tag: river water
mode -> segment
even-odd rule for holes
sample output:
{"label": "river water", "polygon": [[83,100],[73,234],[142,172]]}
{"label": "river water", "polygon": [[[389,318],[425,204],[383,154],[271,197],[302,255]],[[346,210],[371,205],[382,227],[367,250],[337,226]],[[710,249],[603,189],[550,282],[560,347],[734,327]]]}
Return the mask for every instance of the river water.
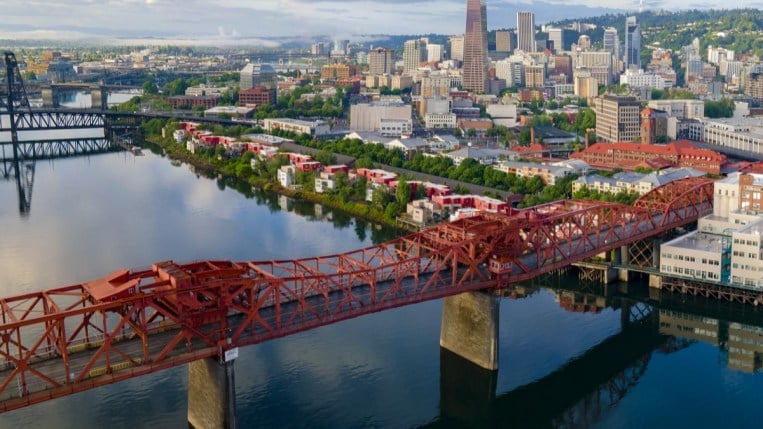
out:
{"label": "river water", "polygon": [[[529,427],[759,427],[759,400],[763,380],[757,372],[763,347],[763,318],[753,310],[656,297],[634,284],[604,287],[582,284],[572,275],[540,281],[541,287],[527,286],[500,302],[500,370],[492,374],[466,366],[438,348],[442,301],[433,301],[378,313],[243,349],[235,365],[239,428],[294,428]],[[19,215],[15,181],[0,181],[0,295],[7,296],[86,281],[124,267],[142,267],[161,260],[230,259],[280,259],[343,252],[393,237],[392,232],[326,209],[269,194],[243,194],[219,180],[198,176],[192,169],[147,152],[145,156],[118,153],[36,162],[30,214]],[[0,428],[186,428],[186,368],[180,367],[0,415]],[[652,313],[653,327],[623,328],[622,307],[629,313]]]}

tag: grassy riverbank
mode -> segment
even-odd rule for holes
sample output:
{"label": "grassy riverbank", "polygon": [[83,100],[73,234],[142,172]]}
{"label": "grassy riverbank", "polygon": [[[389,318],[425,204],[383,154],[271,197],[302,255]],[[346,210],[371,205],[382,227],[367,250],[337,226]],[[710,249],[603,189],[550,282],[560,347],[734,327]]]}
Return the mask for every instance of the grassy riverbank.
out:
{"label": "grassy riverbank", "polygon": [[339,195],[321,194],[304,190],[296,190],[283,187],[269,176],[257,175],[248,165],[242,165],[242,159],[227,159],[221,156],[216,156],[208,154],[192,154],[184,146],[166,138],[157,135],[145,136],[145,142],[161,150],[168,158],[186,163],[209,175],[223,177],[267,191],[273,192],[296,199],[312,202],[334,209],[340,210],[353,216],[379,224],[395,228],[402,231],[403,229],[394,218],[390,218],[367,202],[351,201],[345,200]]}

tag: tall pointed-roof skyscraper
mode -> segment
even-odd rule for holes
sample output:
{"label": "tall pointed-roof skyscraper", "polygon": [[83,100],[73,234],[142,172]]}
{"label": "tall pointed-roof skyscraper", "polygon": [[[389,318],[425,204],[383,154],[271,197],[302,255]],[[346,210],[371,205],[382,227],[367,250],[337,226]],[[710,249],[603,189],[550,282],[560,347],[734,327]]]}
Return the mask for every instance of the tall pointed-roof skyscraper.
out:
{"label": "tall pointed-roof skyscraper", "polygon": [[463,82],[463,87],[468,90],[480,93],[486,93],[489,65],[487,53],[487,36],[486,9],[485,0],[467,0],[466,25],[464,39]]}

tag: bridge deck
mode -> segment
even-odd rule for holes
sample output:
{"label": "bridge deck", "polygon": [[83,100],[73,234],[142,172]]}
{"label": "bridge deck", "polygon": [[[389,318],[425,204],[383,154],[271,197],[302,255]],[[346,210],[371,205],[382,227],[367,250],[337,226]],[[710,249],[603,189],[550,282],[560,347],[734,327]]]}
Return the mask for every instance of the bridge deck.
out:
{"label": "bridge deck", "polygon": [[476,290],[499,288],[543,274],[593,255],[692,222],[712,209],[712,181],[688,178],[644,197],[635,207],[588,201],[565,201],[502,214],[489,214],[437,226],[382,244],[342,254],[283,261],[201,261],[183,265],[172,262],[157,263],[149,269],[120,271],[97,281],[0,300],[0,360],[5,361],[5,370],[0,371],[0,409],[8,410],[209,356],[215,356],[230,348],[253,344],[377,311]]}

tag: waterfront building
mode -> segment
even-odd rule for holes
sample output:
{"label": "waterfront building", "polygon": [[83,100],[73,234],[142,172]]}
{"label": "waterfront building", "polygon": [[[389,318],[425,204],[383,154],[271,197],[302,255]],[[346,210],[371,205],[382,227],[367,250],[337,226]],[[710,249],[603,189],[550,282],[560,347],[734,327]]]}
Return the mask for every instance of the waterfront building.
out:
{"label": "waterfront building", "polygon": [[530,179],[534,177],[540,177],[544,185],[551,186],[555,185],[558,180],[575,173],[573,168],[561,165],[548,165],[535,163],[515,161],[503,161],[493,166],[494,169],[517,177]]}
{"label": "waterfront building", "polygon": [[330,127],[326,122],[321,120],[313,121],[306,121],[288,118],[268,118],[263,120],[264,129],[269,132],[279,130],[290,131],[299,134],[306,134],[314,137],[326,135],[330,132]]}
{"label": "waterfront building", "polygon": [[485,0],[467,0],[466,26],[465,30],[464,43],[463,85],[464,89],[478,93],[484,93],[488,92],[487,85],[488,78],[489,60],[487,54],[487,24]]}
{"label": "waterfront building", "polygon": [[700,219],[697,230],[660,245],[660,272],[673,277],[704,281],[717,282],[736,287],[758,290],[763,290],[763,245],[760,240],[763,233],[763,175],[752,173],[735,173],[715,183],[713,214]]}

